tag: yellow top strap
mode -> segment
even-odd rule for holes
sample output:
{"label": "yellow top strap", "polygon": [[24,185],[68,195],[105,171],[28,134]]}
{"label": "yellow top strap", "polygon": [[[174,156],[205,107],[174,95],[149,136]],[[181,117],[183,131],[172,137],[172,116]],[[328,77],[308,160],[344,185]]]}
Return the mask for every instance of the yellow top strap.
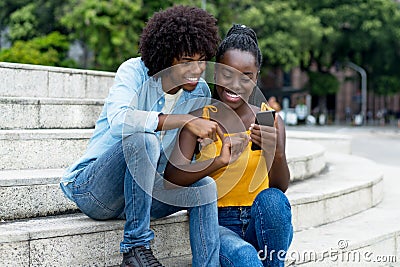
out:
{"label": "yellow top strap", "polygon": [[261,104],[260,111],[274,110],[267,104],[268,103],[263,102]]}
{"label": "yellow top strap", "polygon": [[218,110],[215,106],[211,105],[207,105],[203,108],[203,111],[202,115],[203,119],[211,120],[210,119],[210,113],[209,113],[210,111],[216,113]]}

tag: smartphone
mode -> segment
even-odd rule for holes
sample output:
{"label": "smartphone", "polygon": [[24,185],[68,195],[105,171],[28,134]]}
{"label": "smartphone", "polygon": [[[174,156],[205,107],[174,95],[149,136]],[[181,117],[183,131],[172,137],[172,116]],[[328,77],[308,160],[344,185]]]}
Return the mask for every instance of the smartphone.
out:
{"label": "smartphone", "polygon": [[[256,114],[255,124],[263,125],[273,127],[274,125],[275,114],[275,110],[268,110],[266,111],[261,111]],[[254,143],[252,143],[251,149],[254,150],[261,150],[261,147],[260,147]]]}

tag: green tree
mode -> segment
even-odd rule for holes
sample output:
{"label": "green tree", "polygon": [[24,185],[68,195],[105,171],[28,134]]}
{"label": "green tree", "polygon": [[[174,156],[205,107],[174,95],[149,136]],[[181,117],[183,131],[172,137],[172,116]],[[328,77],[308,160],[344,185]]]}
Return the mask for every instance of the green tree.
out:
{"label": "green tree", "polygon": [[308,84],[308,88],[310,92],[310,94],[318,97],[318,101],[319,111],[326,111],[326,96],[329,94],[336,94],[338,90],[340,85],[338,80],[335,76],[328,72],[311,72],[311,70],[308,74],[309,78]]}
{"label": "green tree", "polygon": [[106,0],[70,0],[68,4],[65,8],[64,15],[60,22],[71,31],[71,38],[78,40],[87,47],[84,49],[93,53],[93,62],[89,62],[85,67],[92,67],[96,69],[115,71],[122,61],[138,55],[138,50],[139,38],[146,21],[156,12],[174,5],[174,4],[193,5],[199,5],[200,1],[183,0],[179,1],[168,0],[164,1],[119,0],[110,1]]}
{"label": "green tree", "polygon": [[58,21],[59,16],[65,1],[59,0],[39,0],[32,2],[16,1],[21,5],[11,5],[11,7],[5,9],[5,11],[1,12],[1,16],[9,16],[6,18],[2,18],[2,21],[6,22],[9,29],[9,35],[8,37],[12,42],[18,40],[28,40],[40,36],[46,35],[54,31],[58,31],[65,34],[65,30]]}
{"label": "green tree", "polygon": [[[308,13],[313,15],[319,18],[322,26],[334,30],[328,34],[323,36],[323,46],[320,53],[314,55],[313,60],[317,65],[319,70],[333,66],[339,62],[344,63],[351,61],[363,67],[367,71],[369,82],[368,81],[369,88],[379,92],[383,92],[380,83],[386,80],[385,84],[390,84],[394,85],[393,82],[388,83],[389,80],[394,81],[399,74],[398,65],[400,58],[400,14],[399,3],[394,1],[380,0],[313,0],[307,1],[297,0],[299,6]],[[400,90],[398,87],[394,86],[395,89],[390,91]]]}
{"label": "green tree", "polygon": [[67,67],[76,67],[73,61],[67,59],[67,53],[69,46],[69,42],[67,37],[57,32],[54,32],[42,37],[37,37],[27,41],[15,41],[11,48],[0,50],[0,61],[30,64],[54,66]]}
{"label": "green tree", "polygon": [[28,40],[33,38],[37,36],[38,26],[38,20],[33,11],[37,8],[35,3],[30,3],[13,12],[10,17],[9,28],[10,33],[9,36],[10,41],[23,40]]}
{"label": "green tree", "polygon": [[130,0],[117,0],[113,1],[103,0],[87,0],[83,1],[75,0],[71,0],[67,8],[71,10],[62,17],[61,21],[71,32],[71,36],[75,39],[81,40],[94,54],[93,58],[94,68],[99,69],[115,71],[121,61],[137,54],[138,48],[138,42],[142,27],[144,26],[144,22],[138,19],[140,16],[141,4],[140,0],[128,1]]}
{"label": "green tree", "polygon": [[317,53],[321,45],[322,37],[325,29],[321,26],[319,18],[306,13],[302,10],[298,9],[294,1],[280,1],[274,0],[267,3],[262,1],[255,3],[243,12],[241,16],[242,22],[254,28],[258,35],[260,47],[266,62],[269,66],[282,68],[286,70],[302,65],[310,65],[311,53]]}

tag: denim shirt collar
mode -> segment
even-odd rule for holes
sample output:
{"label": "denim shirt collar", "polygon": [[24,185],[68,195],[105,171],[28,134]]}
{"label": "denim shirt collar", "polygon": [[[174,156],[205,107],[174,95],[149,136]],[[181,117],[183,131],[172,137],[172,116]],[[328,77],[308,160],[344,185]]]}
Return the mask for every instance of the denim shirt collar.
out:
{"label": "denim shirt collar", "polygon": [[[182,96],[178,99],[177,104],[178,105],[182,104],[190,99],[202,97],[206,97],[202,88],[202,87],[206,85],[206,83],[204,79],[200,78],[199,82],[196,87],[193,91],[189,91],[183,90]],[[159,113],[164,105],[165,99],[165,93],[162,87],[162,79],[161,77],[157,78],[153,77],[150,77],[149,82],[149,87],[156,88],[159,101],[158,100],[157,110]]]}

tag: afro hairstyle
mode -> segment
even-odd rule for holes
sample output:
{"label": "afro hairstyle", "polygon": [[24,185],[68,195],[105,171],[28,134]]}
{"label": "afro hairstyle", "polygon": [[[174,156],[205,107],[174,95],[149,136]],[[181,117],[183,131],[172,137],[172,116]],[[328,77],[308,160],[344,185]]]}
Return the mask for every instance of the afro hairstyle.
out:
{"label": "afro hairstyle", "polygon": [[174,59],[179,59],[183,56],[191,56],[198,54],[205,56],[205,60],[211,60],[214,56],[220,40],[217,24],[217,20],[210,14],[202,9],[194,7],[178,5],[156,13],[151,17],[144,28],[140,39],[139,50],[142,59],[148,69],[148,75],[152,76],[165,69],[171,67]]}

